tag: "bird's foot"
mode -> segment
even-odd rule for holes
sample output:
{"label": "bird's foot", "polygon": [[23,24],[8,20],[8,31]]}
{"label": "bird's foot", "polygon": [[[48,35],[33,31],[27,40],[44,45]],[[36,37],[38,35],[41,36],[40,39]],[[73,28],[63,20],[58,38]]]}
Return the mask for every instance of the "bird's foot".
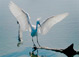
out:
{"label": "bird's foot", "polygon": [[34,50],[37,50],[37,47],[33,47]]}
{"label": "bird's foot", "polygon": [[36,47],[37,48],[35,44],[33,46],[34,51],[35,49],[36,51]]}
{"label": "bird's foot", "polygon": [[32,49],[33,49],[32,53],[34,53],[37,49],[37,47],[33,47]]}

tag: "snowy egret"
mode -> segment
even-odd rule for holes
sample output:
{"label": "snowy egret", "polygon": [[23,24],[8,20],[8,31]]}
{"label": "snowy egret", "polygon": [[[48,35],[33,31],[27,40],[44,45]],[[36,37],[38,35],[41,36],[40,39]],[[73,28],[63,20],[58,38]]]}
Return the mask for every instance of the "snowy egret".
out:
{"label": "snowy egret", "polygon": [[[37,42],[40,47],[40,45],[38,41],[38,33],[45,34],[57,23],[64,19],[68,14],[68,13],[61,14],[54,16],[51,17],[46,19],[43,23],[40,24],[40,20],[37,20],[36,25],[36,26],[31,24],[30,19],[28,14],[26,13],[14,3],[11,1],[9,5],[10,10],[12,14],[16,17],[17,21],[18,25],[19,23],[19,27],[18,38],[19,42],[20,42],[24,41],[22,39],[22,32],[25,31],[30,31],[31,33],[32,38],[33,46],[36,46],[33,40],[33,37],[36,36],[37,38]],[[39,25],[41,26],[38,26]]]}

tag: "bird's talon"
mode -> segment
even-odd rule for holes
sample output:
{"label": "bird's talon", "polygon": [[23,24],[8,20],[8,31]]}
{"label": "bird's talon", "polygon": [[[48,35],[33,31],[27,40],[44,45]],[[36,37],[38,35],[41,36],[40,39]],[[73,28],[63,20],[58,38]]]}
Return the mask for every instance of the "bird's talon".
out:
{"label": "bird's talon", "polygon": [[36,48],[38,47],[33,47],[34,50],[38,49]]}

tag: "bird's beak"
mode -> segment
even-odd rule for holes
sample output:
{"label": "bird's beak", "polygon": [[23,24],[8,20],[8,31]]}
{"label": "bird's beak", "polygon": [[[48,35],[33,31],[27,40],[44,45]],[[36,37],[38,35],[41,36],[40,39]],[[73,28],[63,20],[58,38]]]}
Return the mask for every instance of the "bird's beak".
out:
{"label": "bird's beak", "polygon": [[41,24],[39,22],[39,24],[41,28]]}

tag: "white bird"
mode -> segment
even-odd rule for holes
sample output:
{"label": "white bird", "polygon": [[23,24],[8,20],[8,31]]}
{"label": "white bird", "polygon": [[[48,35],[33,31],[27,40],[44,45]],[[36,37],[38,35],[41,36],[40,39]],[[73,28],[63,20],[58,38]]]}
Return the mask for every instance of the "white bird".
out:
{"label": "white bird", "polygon": [[[36,26],[31,24],[30,19],[28,14],[26,13],[14,3],[11,1],[9,5],[9,8],[12,14],[16,17],[17,21],[17,22],[19,25],[19,29],[18,38],[19,42],[20,42],[24,41],[22,39],[22,33],[23,31],[27,31],[31,32],[32,40],[34,46],[36,46],[33,40],[33,37],[36,36],[37,38],[37,42],[40,47],[40,45],[38,41],[38,33],[40,33],[44,35],[45,34],[56,24],[61,21],[67,16],[68,16],[68,13],[61,14],[54,16],[51,17],[46,19],[45,21],[40,24],[40,21],[38,20],[37,19]],[[39,25],[41,26],[38,26]]]}

